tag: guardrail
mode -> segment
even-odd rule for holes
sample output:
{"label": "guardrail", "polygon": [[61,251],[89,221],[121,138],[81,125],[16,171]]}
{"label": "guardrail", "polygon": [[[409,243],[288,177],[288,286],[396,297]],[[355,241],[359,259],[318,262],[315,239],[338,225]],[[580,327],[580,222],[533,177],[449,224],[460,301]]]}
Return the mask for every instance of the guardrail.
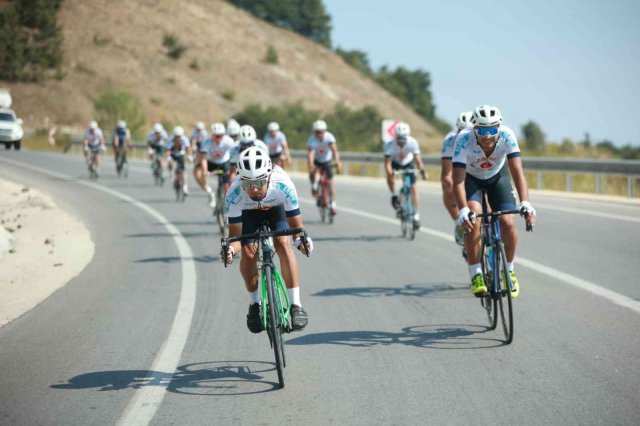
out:
{"label": "guardrail", "polygon": [[[634,160],[611,160],[577,159],[534,157],[523,157],[525,171],[530,187],[538,189],[546,189],[563,190],[569,192],[583,192],[601,194],[625,195],[630,198],[640,197],[640,161]],[[343,170],[345,175],[384,177],[383,156],[382,152],[378,153],[344,152],[340,154],[343,164]],[[439,181],[440,155],[422,155],[423,160],[428,169],[430,176],[429,180]],[[307,152],[303,150],[291,150],[293,161],[291,166],[293,171],[306,171],[306,164]],[[140,152],[137,157],[145,159],[146,144],[140,143],[133,143],[133,149]],[[66,145],[63,152],[68,152],[82,144],[78,141],[73,141]]]}

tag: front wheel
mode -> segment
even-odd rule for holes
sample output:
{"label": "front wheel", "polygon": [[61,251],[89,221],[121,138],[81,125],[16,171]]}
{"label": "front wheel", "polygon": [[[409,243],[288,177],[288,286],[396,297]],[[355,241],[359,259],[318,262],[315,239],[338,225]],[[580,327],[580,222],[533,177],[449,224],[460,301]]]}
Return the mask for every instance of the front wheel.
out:
{"label": "front wheel", "polygon": [[480,298],[481,304],[485,310],[489,324],[489,329],[494,330],[497,325],[498,303],[497,298],[492,296],[493,282],[493,275],[491,267],[492,256],[483,242],[482,247],[481,261],[482,273],[485,281],[485,285],[488,286],[488,292]]}
{"label": "front wheel", "polygon": [[506,344],[510,344],[513,340],[514,326],[511,290],[512,285],[508,271],[505,252],[503,243],[501,241],[499,244],[500,251],[500,255],[496,264],[497,270],[494,272],[498,274],[500,285],[500,294],[498,299],[499,303],[500,313]]}
{"label": "front wheel", "polygon": [[271,339],[275,358],[276,366],[280,388],[284,388],[285,383],[284,378],[284,350],[279,305],[277,304],[273,269],[267,264],[264,269],[266,281],[268,305],[267,309],[268,315],[268,332]]}

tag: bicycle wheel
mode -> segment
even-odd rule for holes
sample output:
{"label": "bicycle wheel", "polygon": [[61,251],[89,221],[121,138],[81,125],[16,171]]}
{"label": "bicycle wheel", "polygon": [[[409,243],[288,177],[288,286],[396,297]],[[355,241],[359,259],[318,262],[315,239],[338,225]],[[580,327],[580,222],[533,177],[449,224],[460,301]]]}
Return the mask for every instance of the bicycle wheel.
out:
{"label": "bicycle wheel", "polygon": [[413,195],[409,189],[407,195],[407,206],[409,214],[408,216],[409,236],[409,240],[414,240],[416,233],[416,229],[414,225],[415,217],[415,209],[414,204]]}
{"label": "bicycle wheel", "polygon": [[265,265],[264,270],[267,290],[268,308],[268,332],[272,339],[272,344],[274,351],[276,366],[280,387],[283,388],[285,384],[284,379],[284,352],[280,314],[276,300],[275,286],[272,267],[269,265]]}
{"label": "bicycle wheel", "polygon": [[325,203],[329,222],[329,224],[333,224],[334,220],[334,215],[330,205],[331,201],[331,190],[329,186],[327,184],[326,193],[326,200],[327,202]]}
{"label": "bicycle wheel", "polygon": [[220,233],[224,236],[225,230],[224,203],[223,192],[223,187],[220,181],[216,193],[216,206],[214,210],[214,214],[219,227]]}
{"label": "bicycle wheel", "polygon": [[400,202],[400,210],[401,230],[402,236],[403,238],[407,236],[408,230],[408,224],[406,220],[405,195],[404,191],[401,190],[399,204]]}
{"label": "bicycle wheel", "polygon": [[513,339],[513,316],[511,290],[511,281],[508,272],[506,259],[503,242],[499,242],[499,255],[496,264],[496,270],[494,273],[498,274],[500,286],[499,300],[500,315],[503,327],[503,331],[505,336],[505,343],[510,344]]}
{"label": "bicycle wheel", "polygon": [[493,275],[491,267],[491,260],[486,247],[483,242],[482,247],[481,264],[483,276],[485,280],[485,285],[487,285],[489,291],[484,295],[480,297],[481,306],[485,309],[489,323],[489,329],[494,330],[497,325],[497,298],[493,296]]}

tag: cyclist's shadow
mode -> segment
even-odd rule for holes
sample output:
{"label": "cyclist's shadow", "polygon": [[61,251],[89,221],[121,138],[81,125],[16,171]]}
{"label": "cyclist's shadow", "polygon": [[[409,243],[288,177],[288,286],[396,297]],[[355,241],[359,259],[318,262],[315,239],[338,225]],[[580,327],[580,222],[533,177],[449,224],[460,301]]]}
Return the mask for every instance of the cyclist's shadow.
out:
{"label": "cyclist's shadow", "polygon": [[165,387],[169,392],[184,394],[219,396],[244,395],[268,392],[279,389],[278,381],[272,382],[264,379],[264,373],[275,371],[275,363],[255,361],[216,361],[212,362],[195,363],[179,366],[174,373],[145,370],[123,370],[101,371],[81,374],[71,378],[65,383],[61,383],[49,386],[55,389],[88,389],[95,388],[100,391],[109,391],[131,389],[137,389],[147,386]]}

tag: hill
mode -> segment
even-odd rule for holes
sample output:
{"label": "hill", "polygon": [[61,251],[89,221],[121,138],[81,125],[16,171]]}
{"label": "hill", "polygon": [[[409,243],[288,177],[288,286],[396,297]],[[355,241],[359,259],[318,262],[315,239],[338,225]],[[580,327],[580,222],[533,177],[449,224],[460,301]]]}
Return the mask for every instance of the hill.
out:
{"label": "hill", "polygon": [[[251,104],[269,106],[300,101],[306,108],[327,112],[339,101],[356,110],[368,105],[374,106],[385,117],[403,119],[411,124],[415,135],[428,151],[438,150],[442,136],[428,123],[412,110],[372,81],[364,77],[330,50],[295,33],[272,26],[223,1],[210,0],[84,0],[63,2],[58,17],[65,39],[64,50],[63,79],[34,84],[0,82],[3,87],[10,87],[16,110],[30,128],[48,127],[53,124],[82,127],[93,117],[93,100],[107,90],[126,90],[136,95],[143,105],[148,125],[161,120],[191,126],[197,119],[209,122],[224,120]],[[168,57],[162,41],[165,34],[173,34],[188,48],[177,61]],[[273,46],[278,57],[278,64],[267,63],[264,59],[269,46]]]}

